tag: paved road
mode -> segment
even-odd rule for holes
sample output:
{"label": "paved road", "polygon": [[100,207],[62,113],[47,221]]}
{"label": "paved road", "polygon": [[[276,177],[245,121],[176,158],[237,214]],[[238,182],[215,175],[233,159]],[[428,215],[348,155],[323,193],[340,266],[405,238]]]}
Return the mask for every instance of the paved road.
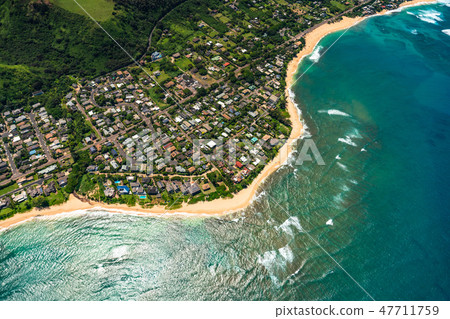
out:
{"label": "paved road", "polygon": [[52,178],[52,176],[47,176],[49,177],[39,179],[26,185],[13,190],[6,193],[2,195],[0,195],[0,198],[7,197],[5,196],[11,195],[15,193],[19,192],[30,186],[37,184],[39,184],[48,179]]}
{"label": "paved road", "polygon": [[33,126],[35,130],[40,144],[46,156],[48,161],[52,160],[52,156],[50,152],[47,144],[44,137],[39,129],[35,120],[35,116],[33,113],[29,113],[28,115]]}
{"label": "paved road", "polygon": [[99,139],[102,139],[102,136],[95,126],[92,122],[91,119],[85,111],[84,107],[81,105],[80,104],[77,99],[75,99],[78,110],[83,114],[86,119],[90,123],[96,134]]}
{"label": "paved road", "polygon": [[11,170],[13,174],[11,178],[14,178],[15,176],[20,174],[16,166],[12,156],[8,148],[3,142],[3,138],[8,137],[8,133],[7,132],[2,135],[2,140],[1,142],[4,148],[7,155]]}

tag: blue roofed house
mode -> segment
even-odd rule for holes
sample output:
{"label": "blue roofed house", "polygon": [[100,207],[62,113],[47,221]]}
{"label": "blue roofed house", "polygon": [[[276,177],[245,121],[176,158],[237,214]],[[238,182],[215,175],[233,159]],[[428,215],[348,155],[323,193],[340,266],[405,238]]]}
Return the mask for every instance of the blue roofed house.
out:
{"label": "blue roofed house", "polygon": [[159,52],[156,51],[152,53],[151,56],[152,61],[155,61],[162,58],[164,56]]}
{"label": "blue roofed house", "polygon": [[131,192],[130,191],[129,187],[125,185],[120,185],[122,186],[117,186],[118,190],[121,195],[127,195]]}

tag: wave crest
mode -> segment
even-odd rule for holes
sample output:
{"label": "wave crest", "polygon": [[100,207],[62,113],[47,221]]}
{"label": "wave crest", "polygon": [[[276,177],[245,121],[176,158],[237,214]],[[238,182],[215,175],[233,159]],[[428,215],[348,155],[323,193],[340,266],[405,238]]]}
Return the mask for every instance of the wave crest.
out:
{"label": "wave crest", "polygon": [[428,9],[426,10],[419,10],[418,13],[407,11],[407,13],[416,17],[422,21],[433,24],[438,25],[438,22],[441,22],[445,20],[442,17],[442,13],[434,9]]}
{"label": "wave crest", "polygon": [[312,53],[309,58],[309,59],[315,63],[317,63],[319,60],[321,56],[320,51],[324,48],[321,46],[317,46]]}

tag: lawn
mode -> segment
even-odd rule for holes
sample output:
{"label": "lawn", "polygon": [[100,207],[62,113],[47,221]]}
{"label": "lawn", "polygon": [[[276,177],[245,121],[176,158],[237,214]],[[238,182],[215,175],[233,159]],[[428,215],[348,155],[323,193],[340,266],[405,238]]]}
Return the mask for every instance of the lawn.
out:
{"label": "lawn", "polygon": [[337,1],[330,1],[331,4],[335,7],[342,11],[344,11],[346,9],[346,5],[342,3],[340,3]]}
{"label": "lawn", "polygon": [[50,206],[54,205],[58,205],[63,203],[66,201],[66,197],[65,197],[63,192],[61,190],[56,193],[54,193],[47,197],[47,199],[49,203]]}
{"label": "lawn", "polygon": [[0,211],[0,220],[10,217],[14,214],[14,210],[8,207],[9,208],[5,208],[1,210]]}
{"label": "lawn", "polygon": [[94,190],[97,184],[91,179],[91,175],[87,174],[83,175],[81,183],[79,188],[79,192],[82,194],[87,194]]}
{"label": "lawn", "polygon": [[[86,11],[90,15],[97,21],[105,21],[112,17],[112,13],[114,8],[114,2],[111,0],[77,0],[80,6],[73,0],[51,0],[51,2],[60,7],[68,11],[79,14],[87,16]],[[79,7],[81,6],[84,8],[86,12]]]}
{"label": "lawn", "polygon": [[186,71],[194,67],[193,63],[188,59],[184,57],[181,57],[175,61],[175,64],[181,69],[185,71]]}
{"label": "lawn", "polygon": [[181,35],[181,36],[186,38],[187,37],[191,35],[191,34],[195,32],[188,27],[181,24],[177,24],[173,23],[170,27],[174,32]]}
{"label": "lawn", "polygon": [[4,188],[0,190],[0,195],[2,195],[14,190],[18,188],[18,187],[17,183],[14,183],[14,184]]}

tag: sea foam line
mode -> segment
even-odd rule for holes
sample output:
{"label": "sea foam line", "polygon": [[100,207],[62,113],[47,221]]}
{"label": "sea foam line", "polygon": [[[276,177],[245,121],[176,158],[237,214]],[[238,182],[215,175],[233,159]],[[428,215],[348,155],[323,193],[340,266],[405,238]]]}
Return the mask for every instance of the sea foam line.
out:
{"label": "sea foam line", "polygon": [[317,112],[322,113],[326,113],[330,115],[337,115],[346,117],[350,117],[350,115],[342,111],[335,109],[331,109],[327,110],[320,110]]}

